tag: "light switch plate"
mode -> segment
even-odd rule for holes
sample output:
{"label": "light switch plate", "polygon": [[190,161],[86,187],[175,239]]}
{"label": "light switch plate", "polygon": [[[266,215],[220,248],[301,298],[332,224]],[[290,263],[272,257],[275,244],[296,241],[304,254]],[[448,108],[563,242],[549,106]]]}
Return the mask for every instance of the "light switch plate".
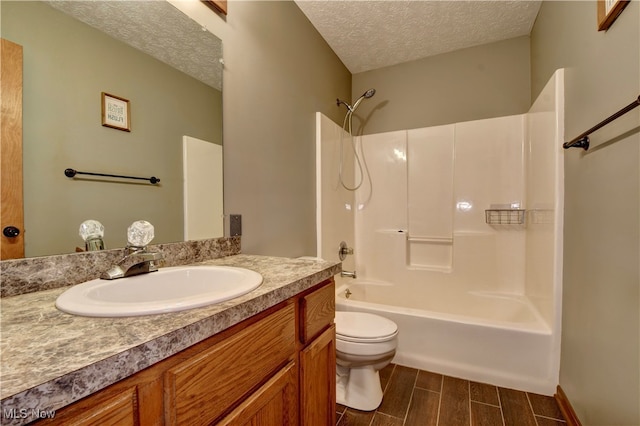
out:
{"label": "light switch plate", "polygon": [[242,234],[242,222],[241,215],[237,214],[231,214],[230,217],[230,236],[241,236]]}

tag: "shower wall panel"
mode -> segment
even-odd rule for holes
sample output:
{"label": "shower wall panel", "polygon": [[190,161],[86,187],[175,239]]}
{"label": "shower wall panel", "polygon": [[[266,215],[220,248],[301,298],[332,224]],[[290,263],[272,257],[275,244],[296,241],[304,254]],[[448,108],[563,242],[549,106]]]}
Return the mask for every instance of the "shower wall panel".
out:
{"label": "shower wall panel", "polygon": [[397,261],[397,256],[401,256],[402,268],[406,267],[405,249],[398,253],[391,250],[392,245],[384,244],[386,233],[404,233],[407,229],[407,187],[406,130],[362,136],[358,145],[361,150],[361,161],[366,167],[372,179],[365,179],[363,184],[356,192],[356,201],[357,209],[355,215],[356,245],[357,249],[356,258],[357,269],[359,276],[366,276],[372,279],[382,279],[381,273],[386,274],[386,270]]}
{"label": "shower wall panel", "polygon": [[527,149],[527,192],[526,293],[550,325],[559,321],[559,314],[560,286],[554,284],[562,282],[562,250],[564,153],[562,147],[564,130],[563,97],[563,70],[558,70],[544,88],[527,115],[528,142]]}
{"label": "shower wall panel", "polygon": [[[525,115],[510,116],[455,124],[455,176],[454,180],[455,200],[454,232],[458,238],[464,236],[478,240],[473,243],[474,251],[486,251],[492,254],[492,258],[483,260],[490,262],[494,274],[477,277],[487,287],[486,280],[492,280],[492,291],[523,294],[524,290],[525,234],[525,227],[520,225],[487,225],[485,218],[485,211],[493,206],[525,208],[524,157],[524,131]],[[479,262],[469,266],[479,270],[486,270],[486,264],[480,265]],[[477,258],[472,252],[464,257],[471,263]],[[458,262],[454,258],[454,268]]]}
{"label": "shower wall panel", "polygon": [[[343,161],[346,166],[343,170],[343,179],[345,184],[352,188],[354,184],[353,164],[354,158],[350,143],[349,135],[345,132],[329,118],[318,112],[316,116],[316,178],[317,204],[316,208],[317,246],[317,252],[313,255],[329,260],[338,261],[338,246],[341,241],[345,241],[352,248],[355,244],[354,218],[355,204],[355,197],[354,192],[348,191],[341,185],[339,175],[341,151]],[[343,269],[352,270],[356,267],[352,256],[348,256],[343,263]]]}
{"label": "shower wall panel", "polygon": [[453,180],[454,168],[454,124],[420,129],[415,129],[407,131],[407,177],[408,199],[407,209],[408,223],[408,265],[412,267],[445,271],[451,271],[453,256],[453,204],[454,194]]}

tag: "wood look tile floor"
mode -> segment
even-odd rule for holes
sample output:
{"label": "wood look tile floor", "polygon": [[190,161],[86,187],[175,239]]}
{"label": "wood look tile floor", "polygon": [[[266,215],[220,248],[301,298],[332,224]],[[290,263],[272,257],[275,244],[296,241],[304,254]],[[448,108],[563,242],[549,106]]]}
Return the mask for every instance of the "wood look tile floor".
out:
{"label": "wood look tile floor", "polygon": [[376,411],[364,412],[337,405],[337,426],[542,426],[567,426],[553,397],[534,394],[465,380],[393,364],[391,364],[380,372],[382,386],[384,392],[383,401]]}

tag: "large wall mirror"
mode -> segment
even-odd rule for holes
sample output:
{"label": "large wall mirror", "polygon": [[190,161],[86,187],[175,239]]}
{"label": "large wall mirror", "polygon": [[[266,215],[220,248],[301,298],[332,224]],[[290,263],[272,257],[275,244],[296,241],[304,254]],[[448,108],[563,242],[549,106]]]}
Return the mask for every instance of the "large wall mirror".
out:
{"label": "large wall mirror", "polygon": [[[80,223],[91,218],[104,224],[106,249],[126,246],[126,228],[136,220],[145,219],[155,226],[155,244],[184,240],[183,140],[185,136],[222,146],[222,44],[220,40],[166,1],[3,1],[1,5],[1,37],[23,46],[23,163],[25,256],[30,257],[74,252],[85,245],[78,233]],[[101,125],[102,92],[126,99],[130,114],[129,131]],[[66,177],[63,171],[68,168],[90,172],[160,178],[160,183],[88,176]],[[212,220],[222,220],[221,213],[211,211]],[[221,169],[221,164],[204,165],[206,169]],[[219,209],[222,213],[222,195],[220,190]]]}

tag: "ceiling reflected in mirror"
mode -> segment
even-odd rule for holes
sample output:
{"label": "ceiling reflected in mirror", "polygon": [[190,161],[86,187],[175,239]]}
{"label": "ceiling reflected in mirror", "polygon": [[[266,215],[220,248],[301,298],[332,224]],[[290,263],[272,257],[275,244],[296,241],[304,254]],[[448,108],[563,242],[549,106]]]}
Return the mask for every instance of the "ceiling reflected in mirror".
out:
{"label": "ceiling reflected in mirror", "polygon": [[157,59],[218,90],[222,89],[222,41],[166,1],[44,1],[53,7]]}

